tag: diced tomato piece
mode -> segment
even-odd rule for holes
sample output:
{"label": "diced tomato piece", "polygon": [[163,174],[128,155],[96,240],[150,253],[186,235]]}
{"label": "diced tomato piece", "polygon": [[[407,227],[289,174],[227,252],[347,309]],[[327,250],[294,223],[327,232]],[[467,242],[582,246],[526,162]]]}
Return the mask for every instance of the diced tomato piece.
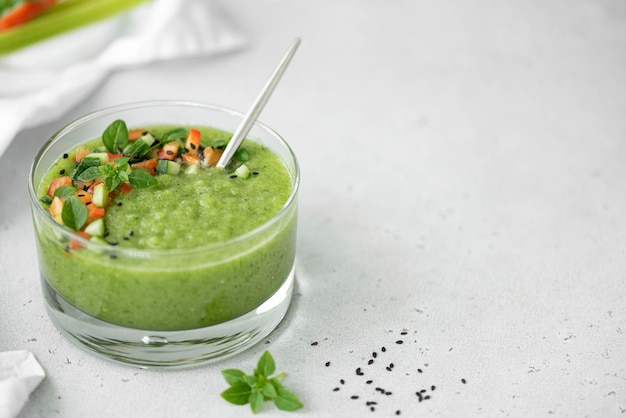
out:
{"label": "diced tomato piece", "polygon": [[102,218],[105,214],[105,210],[104,208],[100,208],[93,204],[91,204],[87,206],[88,211],[87,224],[97,219]]}
{"label": "diced tomato piece", "polygon": [[209,166],[216,166],[223,153],[223,149],[216,149],[212,147],[209,147],[204,149],[204,160],[208,167]]}
{"label": "diced tomato piece", "polygon": [[0,17],[0,31],[11,29],[24,23],[30,20],[42,12],[42,11],[55,4],[58,0],[42,0],[38,1],[26,1],[19,4]]}
{"label": "diced tomato piece", "polygon": [[127,183],[123,183],[119,186],[118,190],[120,194],[123,194],[131,191],[132,190],[133,190],[132,186],[129,186],[131,185]]}
{"label": "diced tomato piece", "polygon": [[79,147],[81,148],[78,148],[75,154],[74,159],[75,162],[81,162],[84,158],[87,155],[92,152],[87,148],[83,147]]}
{"label": "diced tomato piece", "polygon": [[158,151],[157,155],[158,159],[167,160],[173,160],[178,156],[178,150],[179,146],[177,141],[172,141],[165,144],[162,149]]}
{"label": "diced tomato piece", "polygon": [[186,141],[185,147],[188,154],[193,155],[197,155],[200,145],[201,132],[197,130],[192,128],[189,131]]}
{"label": "diced tomato piece", "polygon": [[88,189],[93,185],[95,181],[94,180],[90,180],[88,181],[75,181],[74,184],[79,190],[84,190]]}
{"label": "diced tomato piece", "polygon": [[200,160],[199,156],[185,153],[183,154],[182,155],[182,160],[187,163],[190,164],[199,164]]}
{"label": "diced tomato piece", "polygon": [[75,192],[74,196],[78,198],[83,204],[87,205],[91,204],[93,198],[93,194],[83,190],[79,190]]}
{"label": "diced tomato piece", "polygon": [[[81,243],[76,239],[70,239],[70,249],[73,250],[77,249],[82,247],[82,243]],[[81,236],[81,237],[86,239],[90,239],[90,235],[87,233],[83,231],[77,231],[79,232],[75,232],[75,234]]]}
{"label": "diced tomato piece", "polygon": [[123,156],[124,155],[120,153],[118,154],[107,153],[108,155],[109,162],[112,163],[118,158],[122,158]]}
{"label": "diced tomato piece", "polygon": [[47,193],[49,197],[53,197],[54,193],[56,189],[62,186],[72,186],[72,180],[70,176],[61,176],[63,177],[56,178],[52,181],[48,189]]}
{"label": "diced tomato piece", "polygon": [[156,158],[152,158],[147,160],[136,163],[131,166],[133,170],[141,169],[146,171],[150,174],[154,176],[156,174],[157,162]]}
{"label": "diced tomato piece", "polygon": [[133,130],[129,130],[128,135],[129,133],[129,138],[128,138],[131,142],[135,141],[141,137],[145,131],[144,129],[131,129]]}

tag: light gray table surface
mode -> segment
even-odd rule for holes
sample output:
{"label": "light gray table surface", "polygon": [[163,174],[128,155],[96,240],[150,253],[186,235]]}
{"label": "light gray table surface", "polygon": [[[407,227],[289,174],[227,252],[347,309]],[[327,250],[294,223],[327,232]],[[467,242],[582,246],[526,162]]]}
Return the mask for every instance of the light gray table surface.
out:
{"label": "light gray table surface", "polygon": [[[163,63],[114,73],[86,100],[58,121],[21,132],[0,159],[0,351],[23,349],[32,351],[47,373],[19,417],[251,417],[249,409],[228,404],[218,396],[226,387],[219,370],[232,367],[251,370],[265,348],[274,354],[278,369],[288,372],[284,384],[298,394],[306,407],[292,416],[330,417],[401,416],[497,416],[626,417],[626,2],[617,0],[587,1],[337,1],[237,0],[222,3],[250,41],[245,49],[215,57]],[[301,36],[301,47],[260,119],[290,141],[302,168],[296,290],[291,307],[283,323],[262,343],[233,358],[205,367],[179,371],[150,371],[121,366],[97,358],[66,341],[48,320],[43,307],[26,184],[28,168],[38,148],[53,132],[77,116],[105,106],[145,99],[189,99],[219,104],[245,112],[291,39]],[[290,416],[267,405],[259,416]],[[415,393],[422,388],[431,398],[420,403]],[[373,351],[380,353],[373,365],[366,365]],[[378,401],[373,413],[365,401]],[[382,396],[375,386],[394,393]],[[354,374],[361,366],[365,376]]]}

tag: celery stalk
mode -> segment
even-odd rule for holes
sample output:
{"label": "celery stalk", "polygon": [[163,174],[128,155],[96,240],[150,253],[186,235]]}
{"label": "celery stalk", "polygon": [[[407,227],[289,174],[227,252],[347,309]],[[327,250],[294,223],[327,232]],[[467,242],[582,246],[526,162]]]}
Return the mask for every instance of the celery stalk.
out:
{"label": "celery stalk", "polygon": [[65,0],[51,7],[30,21],[20,26],[0,33],[0,55],[9,53],[48,38],[115,15],[146,1],[147,0]]}

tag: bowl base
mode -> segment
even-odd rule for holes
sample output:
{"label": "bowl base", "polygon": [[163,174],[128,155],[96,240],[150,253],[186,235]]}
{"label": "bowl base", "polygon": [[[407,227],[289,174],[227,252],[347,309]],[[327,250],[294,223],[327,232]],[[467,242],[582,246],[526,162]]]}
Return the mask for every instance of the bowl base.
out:
{"label": "bowl base", "polygon": [[197,329],[173,331],[157,331],[136,329],[120,326],[98,319],[79,310],[58,294],[42,275],[42,286],[48,314],[56,328],[66,337],[78,346],[100,357],[117,362],[142,368],[166,368],[171,369],[192,367],[219,361],[236,354],[254,345],[265,337],[281,322],[287,311],[292,297],[295,269],[292,269],[282,286],[266,301],[256,309],[230,321]]}

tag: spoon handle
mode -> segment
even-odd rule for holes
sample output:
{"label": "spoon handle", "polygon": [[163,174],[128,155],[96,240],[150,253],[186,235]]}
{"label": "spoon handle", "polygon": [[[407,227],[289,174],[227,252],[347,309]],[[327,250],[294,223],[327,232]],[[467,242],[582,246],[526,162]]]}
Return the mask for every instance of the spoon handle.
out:
{"label": "spoon handle", "polygon": [[233,135],[216,166],[220,168],[225,168],[228,164],[241,143],[249,132],[274,90],[286,69],[301,42],[300,38],[296,38],[285,54],[248,111],[244,118]]}

